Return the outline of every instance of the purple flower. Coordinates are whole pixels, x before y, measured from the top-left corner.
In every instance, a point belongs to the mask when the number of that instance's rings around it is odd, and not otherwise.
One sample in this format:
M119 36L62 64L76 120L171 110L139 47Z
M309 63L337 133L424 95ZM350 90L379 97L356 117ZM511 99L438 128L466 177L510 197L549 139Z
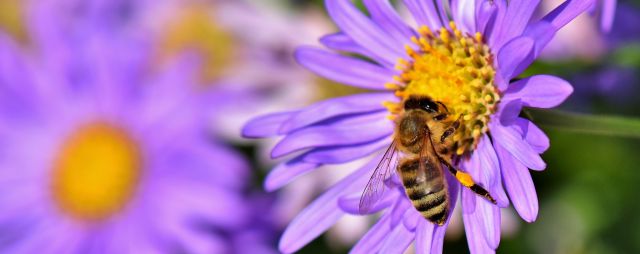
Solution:
M186 85L194 82L198 62L187 56L161 70L152 72L149 68L149 53L153 47L144 38L143 31L136 31L136 38L108 27L102 18L90 15L71 22L69 13L60 12L58 1L40 2L28 7L31 43L27 46L18 45L4 33L0 33L0 141L4 144L0 150L0 237L3 241L0 252L11 253L268 253L262 233L250 223L256 210L244 194L249 173L246 163L230 149L210 139L209 127L210 108L216 95L214 91L198 92Z
M411 95L427 96L446 105L452 118L461 118L460 126L452 138L456 148L455 156L460 161L454 165L468 173L475 182L487 189L497 201L496 206L462 186L456 178L447 173L451 206L459 198L470 251L474 253L494 252L500 242L500 208L512 204L524 221L531 222L537 218L538 205L536 193L528 169L542 170L547 166L539 155L549 148L549 139L536 125L519 115L523 107L551 108L560 104L573 91L569 83L554 76L538 75L511 82L535 60L557 30L593 5L592 1L567 1L539 20L531 20L539 1L451 1L448 8L440 1L405 0L405 4L418 26L407 25L399 16L388 0L365 0L364 4L371 16L364 15L350 1L326 0L327 11L341 31L321 38L321 42L332 51L310 47L302 47L295 53L299 63L318 74L334 81L376 91L323 101L303 109L266 115L253 120L244 127L243 134L247 137L284 136L272 150L272 157L294 156L272 169L265 182L266 190L277 190L297 177L326 164L339 164L368 157L389 146L394 135L394 119L403 114L402 103ZM352 249L352 253L403 253L413 241L418 253L440 253L448 220L442 227L429 222L413 207L396 175L392 174L387 180L384 194L369 212L383 211L381 218ZM380 159L378 155L321 195L291 222L280 241L280 250L286 253L295 252L325 231L345 214L360 215L359 202L364 188Z
M598 0L594 6L592 12L594 15L598 16L600 29L604 32L608 32L611 31L616 11L617 0Z

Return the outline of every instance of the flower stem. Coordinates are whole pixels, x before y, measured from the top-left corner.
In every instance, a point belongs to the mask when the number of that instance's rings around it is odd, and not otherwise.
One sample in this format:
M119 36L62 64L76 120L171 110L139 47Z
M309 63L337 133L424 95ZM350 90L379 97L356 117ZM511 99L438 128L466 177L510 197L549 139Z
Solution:
M640 138L640 119L627 117L599 115L595 115L581 114L555 110L527 109L526 112L536 124L544 128L551 128L566 131L590 134L602 135L631 138Z

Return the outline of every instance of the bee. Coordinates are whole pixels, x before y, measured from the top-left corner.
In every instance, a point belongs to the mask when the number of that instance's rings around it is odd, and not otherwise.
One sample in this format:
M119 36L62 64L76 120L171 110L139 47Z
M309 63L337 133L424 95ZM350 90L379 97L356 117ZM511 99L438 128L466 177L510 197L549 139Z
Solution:
M438 225L443 225L448 219L450 207L449 200L448 184L445 175L444 166L464 186L479 195L496 204L494 198L482 187L476 184L469 174L458 170L453 166L455 157L454 152L457 147L452 137L460 126L460 117L452 122L447 108L445 104L433 100L427 96L411 96L403 102L404 112L395 120L394 140L384 154L369 180L361 197L359 207L361 213L367 213L381 197L385 188L384 183L392 173L392 162L395 158L396 170L402 182L407 196L411 201L415 209L426 219Z

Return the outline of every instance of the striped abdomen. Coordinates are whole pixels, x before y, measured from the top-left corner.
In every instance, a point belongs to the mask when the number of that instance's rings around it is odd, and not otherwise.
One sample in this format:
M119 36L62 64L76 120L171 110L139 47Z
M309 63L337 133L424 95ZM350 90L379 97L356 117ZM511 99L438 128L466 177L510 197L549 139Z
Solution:
M425 161L424 172L421 172L418 158L411 158L400 162L398 168L406 193L413 205L422 215L426 219L439 225L443 225L446 220L449 213L449 204L447 184L442 168L429 161Z

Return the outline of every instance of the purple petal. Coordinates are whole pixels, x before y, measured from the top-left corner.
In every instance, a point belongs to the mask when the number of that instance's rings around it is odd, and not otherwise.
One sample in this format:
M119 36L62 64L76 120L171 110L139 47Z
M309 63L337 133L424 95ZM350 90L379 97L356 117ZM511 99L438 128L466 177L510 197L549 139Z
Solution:
M469 190L465 189L462 194L474 195L476 200L476 205L475 212L471 214L471 215L480 227L481 230L489 248L494 249L498 247L500 240L500 229L501 219L500 208L485 200Z
M592 7L594 3L594 0L567 0L548 14L541 20L530 25L525 31L526 35L535 40L535 48L534 57L537 57L540 53L553 37L558 30L574 19L580 14Z
M405 45L411 43L410 38L415 35L411 28L402 20L389 1L390 0L364 0L363 2L370 14L372 19L376 23L389 34L393 36L397 42Z
M362 215L362 212L360 210L360 206L361 194L356 195L341 197L338 201L339 206L344 212L355 215ZM373 214L390 207L394 202L394 201L398 199L398 195L394 194L395 192L391 191L389 194L385 195L379 200L370 208L368 210L366 214Z
M446 174L448 184L450 208L448 218L444 225L440 226L434 225L434 231L431 244L431 253L442 253L445 233L452 216L458 198L460 194L460 184L455 177L451 174Z
M549 108L555 107L562 103L573 91L572 86L566 81L557 77L548 75L537 75L517 81L511 84L505 92L503 100L517 99L521 100L526 107Z
M368 18L349 1L339 0L325 0L326 9L338 27L346 34L350 36L355 42L369 50L369 51L390 62L396 62L398 58L405 56L403 44L393 40L389 40L389 34L385 33L380 27Z
M463 205L463 212L462 214L464 223L465 231L469 248L471 254L478 254L495 253L495 250L491 249L488 245L486 241L483 236L484 232L481 230L481 226L474 218L474 214L471 212L466 212L465 209L469 209ZM468 194L465 198L466 192L463 189L463 199L470 198L476 199L474 197L470 197ZM472 196L476 194L471 193Z
M529 168L534 169L541 170L547 167L545 163L536 151L532 149L528 142L527 143L513 126L504 126L495 123L491 123L491 132L495 142L499 143L504 148L509 151L512 155Z
M434 30L440 29L443 25L435 6L433 1L409 0L403 0L404 3L411 13L418 25L425 25Z
M408 208L403 218L403 224L407 230L414 232L415 232L416 229L420 221L426 221L417 211L410 208L409 210Z
M302 155L301 156L303 161L315 163L335 164L348 162L371 154L385 147L388 147L391 142L388 138L383 138L381 139L361 144L346 146L334 146L318 148L312 150Z
M384 84L390 82L395 74L392 70L361 60L352 57L344 56L326 51L321 49L310 47L299 47L295 53L295 57L300 64L319 75L331 80L349 85L368 89L385 90Z
M527 222L532 222L536 220L538 209L538 203L536 191L530 174L527 168L519 162L514 159L511 154L499 145L496 143L495 147L500 159L502 166L502 172L505 185L514 207L520 216Z
M495 45L495 41L501 37L497 36L500 34L500 30L503 28L502 26L505 15L506 17L507 5L507 0L496 0L494 1L478 1L480 2L484 2L490 5L492 5L495 10L493 15L487 23L484 32L484 37L488 39L489 46ZM495 48L496 52L500 48ZM488 9L490 8L484 7Z
M496 17L497 13L497 6L489 1L476 1L476 9L475 13L476 17L476 31L477 31L483 34L488 34L487 29L492 27Z
M278 131L284 122L293 116L298 112L296 110L291 112L282 112L265 115L257 117L251 120L243 127L242 132L243 137L250 138L258 138L274 136L278 135Z
M483 135L476 149L468 163L466 163L465 168L470 175L482 186L486 188L496 200L500 207L504 207L508 206L509 202L502 186L502 181L500 173L500 166L498 158L492 146L491 141L487 135Z
M359 117L351 117L345 118L345 121L329 125L322 125L307 127L291 133L279 142L273 149L271 155L274 159L303 149L319 147L360 144L379 139L390 135L393 131L393 124L381 114L370 114Z
M476 14L475 16L476 8L476 3L472 0L452 0L451 3L451 14L453 19L463 32L471 34L475 34L476 30Z
M498 53L498 66L501 77L505 80L509 80L518 75L527 68L534 59L533 57L534 41L527 37L518 37L508 42L502 47ZM502 91L505 88L501 88Z
M552 24L556 29L560 29L571 21L575 19L578 15L589 9L594 4L595 0L568 0L563 3L557 7L544 17L542 20L546 21Z
M391 62L386 59L381 58L374 54L370 51L364 48L359 45L351 38L347 35L341 32L339 33L331 34L324 36L320 39L320 43L331 49L339 51L350 52L365 56L372 59L386 67L393 68L396 62Z
M496 114L499 118L500 123L505 126L513 124L518 118L521 112L523 107L522 103L519 99L513 98L503 98L501 102L498 106L498 110Z
M270 171L265 180L264 185L264 189L270 192L278 189L289 183L299 176L303 175L321 166L321 164L317 163L311 163L303 161L301 158L298 157L293 159L279 164L274 169Z
M292 253L300 249L325 231L335 223L344 213L338 206L338 199L346 194L356 192L363 189L368 179L367 174L371 172L380 158L378 157L365 165L333 186L314 201L296 216L286 229L280 241L279 246L280 251L287 253Z
M288 133L292 131L332 117L349 114L366 113L377 111L386 110L381 103L385 101L397 101L396 97L391 93L367 93L363 94L359 94L325 100L305 108L285 121L280 128L279 133Z
M379 252L384 253L395 254L393 253L401 254L405 253L406 250L414 239L415 235L413 232L408 231L405 227L400 224L392 224L393 230L387 236Z
M390 231L389 222L389 218L388 214L384 214L378 221L356 244L350 251L351 254L361 254L378 253L384 242L384 239L389 235Z
M551 23L544 21L540 21L535 23L528 26L524 33L525 36L531 38L535 41L534 54L534 58L538 57L544 48L554 37L557 30Z
M492 45L493 48L498 49L507 42L516 37L521 35L526 27L528 25L532 15L539 4L540 0L529 0L525 1L510 1L503 19L503 23L497 25L501 26L500 34L491 35L497 37Z
M601 30L605 32L609 32L610 31L614 21L616 8L617 0L602 0L600 24Z
M550 144L550 140L542 130L529 120L521 118L516 119L516 126L518 127L521 134L534 150L540 154L544 152L549 148Z
M415 236L415 244L416 254L432 254L431 248L434 232L434 224L429 222L421 216L416 229Z
M400 224L402 218L405 214L408 209L413 207L412 206L409 201L402 196L398 198L392 207L390 213L391 225L396 225Z

